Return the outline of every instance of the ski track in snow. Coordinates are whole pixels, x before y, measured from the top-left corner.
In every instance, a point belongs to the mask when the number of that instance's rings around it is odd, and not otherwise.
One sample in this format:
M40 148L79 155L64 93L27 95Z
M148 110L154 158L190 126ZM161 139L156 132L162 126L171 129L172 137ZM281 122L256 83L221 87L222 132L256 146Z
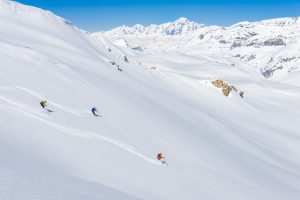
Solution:
M99 135L96 133L88 131L75 129L56 124L40 117L36 116L36 114L32 112L26 111L21 110L22 107L21 104L17 103L0 96L1 101L2 100L14 106L2 105L0 105L0 109L5 110L13 110L36 119L58 130L71 135L84 138L96 139L102 141L104 141L120 148L144 160L153 164L161 166L161 163L153 159L149 158L136 150L137 149L133 147L120 141L115 140L104 136ZM19 106L19 109L14 108Z
M46 100L50 103L55 107L56 107L73 115L80 116L84 116L83 112L84 113L87 113L88 111L84 109L82 109L76 110L76 109L65 106L63 106L54 102L50 100ZM40 94L32 91L26 88L20 86L16 86L14 87L25 92L33 96L39 100L44 99L43 95Z

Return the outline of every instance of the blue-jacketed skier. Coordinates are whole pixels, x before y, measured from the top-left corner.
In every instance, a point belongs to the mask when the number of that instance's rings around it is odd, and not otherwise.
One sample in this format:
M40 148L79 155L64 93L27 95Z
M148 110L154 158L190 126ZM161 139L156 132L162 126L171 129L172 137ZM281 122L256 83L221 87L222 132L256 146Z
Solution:
M91 110L94 116L99 117L101 116L96 113L98 111L96 107L93 107Z

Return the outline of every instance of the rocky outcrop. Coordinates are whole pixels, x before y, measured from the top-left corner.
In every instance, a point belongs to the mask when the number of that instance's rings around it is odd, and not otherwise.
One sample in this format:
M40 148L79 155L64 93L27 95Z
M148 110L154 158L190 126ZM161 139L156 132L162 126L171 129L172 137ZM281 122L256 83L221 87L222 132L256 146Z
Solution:
M232 87L228 85L224 85L223 89L222 87L222 92L224 96L228 96L232 90L231 88Z
M123 57L124 61L125 62L129 63L129 61L127 57L125 56Z
M269 39L263 42L264 45L267 46L286 46L286 43L280 38L273 38Z
M216 81L212 81L212 83L215 87L220 88L224 88L222 87L226 84L221 80L214 80Z
M244 98L244 91L240 91L239 94L241 98Z
M230 85L224 81L219 79L212 81L212 85L216 87L217 88L223 89L222 90L223 95L227 97L232 91L237 93L238 91L239 93L240 97L243 98L244 98L244 93L243 91L239 91L238 90L235 86L231 85Z

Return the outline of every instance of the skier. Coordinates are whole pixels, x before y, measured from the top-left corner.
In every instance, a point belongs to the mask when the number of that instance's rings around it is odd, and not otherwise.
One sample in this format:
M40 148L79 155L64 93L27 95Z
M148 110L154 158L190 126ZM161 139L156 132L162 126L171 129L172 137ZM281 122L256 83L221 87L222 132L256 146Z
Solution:
M93 107L91 110L94 115L94 116L98 117L102 117L101 116L95 113L98 111L96 107Z
M161 164L167 164L165 160L165 157L164 156L161 152L157 154L157 159L163 163Z
M40 104L44 109L47 105L46 104L47 102L44 98L40 103Z

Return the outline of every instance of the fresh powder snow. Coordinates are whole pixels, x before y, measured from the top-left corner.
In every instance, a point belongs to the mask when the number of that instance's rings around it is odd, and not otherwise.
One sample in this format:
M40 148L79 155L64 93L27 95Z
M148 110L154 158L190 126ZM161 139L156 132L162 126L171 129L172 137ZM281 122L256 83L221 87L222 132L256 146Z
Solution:
M228 27L206 26L181 18L175 22L161 25L122 27L110 31L90 34L74 26L69 22L47 11L10 1L0 0L0 194L0 200L97 200L101 199L118 200L168 200L220 200L300 200L300 139L299 34L299 18L277 19L251 23L245 22ZM168 165L163 165L156 158L157 152L163 152ZM90 110L95 106L100 117L95 117ZM42 99L47 99L45 110L39 105ZM276 62L281 69L271 67Z

